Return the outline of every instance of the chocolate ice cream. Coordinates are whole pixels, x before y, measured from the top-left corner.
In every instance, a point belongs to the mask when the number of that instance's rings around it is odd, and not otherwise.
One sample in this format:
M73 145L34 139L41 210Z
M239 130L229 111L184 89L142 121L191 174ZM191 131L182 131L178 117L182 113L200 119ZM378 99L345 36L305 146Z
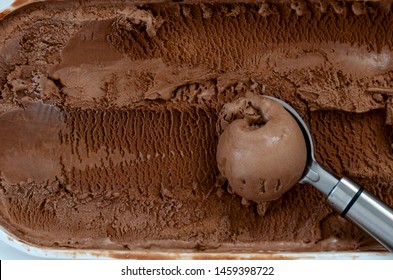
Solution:
M258 202L263 202L277 199L281 196L299 181L306 167L307 152L305 140L302 132L294 117L278 103L262 96L248 95L224 106L219 119L219 131L223 131L219 139L217 149L217 165L223 176L227 178L230 186L234 192L246 199Z
M311 186L296 185L277 199L262 203L247 201L230 192L230 187L217 168L216 154L219 137L215 127L222 107L250 93L278 97L296 109L308 125L314 140L317 161L335 174L348 176L393 207L393 156L392 152L393 94L393 14L390 2L328 1L247 1L235 3L231 1L109 1L89 1L51 1L32 4L9 14L0 23L0 226L16 237L38 246L59 248L138 249L238 252L269 250L345 250L379 248L375 241L327 207L321 194Z

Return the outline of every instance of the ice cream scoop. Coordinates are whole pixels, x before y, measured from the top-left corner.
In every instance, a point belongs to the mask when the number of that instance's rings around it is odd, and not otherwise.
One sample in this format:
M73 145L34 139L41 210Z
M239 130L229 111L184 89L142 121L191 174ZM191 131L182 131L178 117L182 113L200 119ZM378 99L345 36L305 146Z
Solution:
M217 165L222 175L227 178L232 191L244 198L258 203L274 200L280 197L299 181L301 177L306 164L306 144L302 132L294 118L278 103L260 95L248 94L244 97L240 98L233 102L225 104L220 113L218 125L219 134L221 133L217 147Z
M331 208L340 213L340 215L357 225L374 238L390 251L393 251L393 209L388 206L355 183L346 177L338 178L320 165L319 165L314 156L314 149L311 135L305 123L296 110L282 100L269 96L264 96L277 102L285 108L296 120L303 133L307 146L307 164L300 182L301 184L308 183L312 185L327 196L327 203Z

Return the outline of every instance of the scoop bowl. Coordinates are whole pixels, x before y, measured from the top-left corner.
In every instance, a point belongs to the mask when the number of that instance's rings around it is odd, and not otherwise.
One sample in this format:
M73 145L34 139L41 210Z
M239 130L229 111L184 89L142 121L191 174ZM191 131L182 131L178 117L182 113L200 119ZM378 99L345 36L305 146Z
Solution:
M307 148L307 163L302 177L299 182L302 184L309 183L315 187L324 194L327 198L326 202L331 208L340 213L341 216L347 219L361 228L385 247L389 251L393 252L393 209L352 181L348 178L344 177L340 179L321 166L315 159L314 150L311 134L306 124L297 111L285 102L277 98L270 96L264 96L277 102L285 108L296 120L304 135Z

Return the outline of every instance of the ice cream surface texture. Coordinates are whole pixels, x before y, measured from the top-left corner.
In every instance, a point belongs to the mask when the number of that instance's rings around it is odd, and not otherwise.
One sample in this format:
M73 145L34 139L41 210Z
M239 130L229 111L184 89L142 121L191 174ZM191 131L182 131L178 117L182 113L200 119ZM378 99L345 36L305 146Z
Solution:
M263 96L246 96L224 106L219 119L219 130L223 130L218 142L217 151L217 164L220 171L228 180L230 186L234 192L246 199L256 202L263 202L277 199L280 197L300 180L306 165L307 153L305 140L300 127L290 113L278 103Z
M297 185L271 201L254 202L231 192L231 184L221 176L217 166L216 153L221 132L215 128L223 121L219 112L233 102L266 95L277 97L296 109L308 125L315 145L316 160L334 174L349 177L393 207L393 158L392 149L393 129L393 14L390 2L332 1L113 1L51 1L32 4L9 14L0 23L0 226L17 238L38 246L58 248L129 250L138 251L237 252L276 251L365 250L379 248L375 241L327 207L321 194L310 185ZM268 131L273 118L262 127L259 121L249 127L261 146L259 131ZM300 175L302 152L293 171L292 182ZM285 161L275 172L286 172L290 161ZM245 113L254 115L254 106L246 107ZM284 146L281 151L301 152Z

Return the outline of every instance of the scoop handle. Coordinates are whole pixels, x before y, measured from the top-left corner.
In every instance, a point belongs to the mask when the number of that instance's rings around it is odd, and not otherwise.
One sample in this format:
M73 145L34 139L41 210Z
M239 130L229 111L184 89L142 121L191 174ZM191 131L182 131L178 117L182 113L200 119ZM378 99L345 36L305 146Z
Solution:
M357 225L374 238L390 251L393 252L393 209L385 204L377 198L349 179L344 177L340 180L327 197L327 204L340 213L342 217L344 217Z

